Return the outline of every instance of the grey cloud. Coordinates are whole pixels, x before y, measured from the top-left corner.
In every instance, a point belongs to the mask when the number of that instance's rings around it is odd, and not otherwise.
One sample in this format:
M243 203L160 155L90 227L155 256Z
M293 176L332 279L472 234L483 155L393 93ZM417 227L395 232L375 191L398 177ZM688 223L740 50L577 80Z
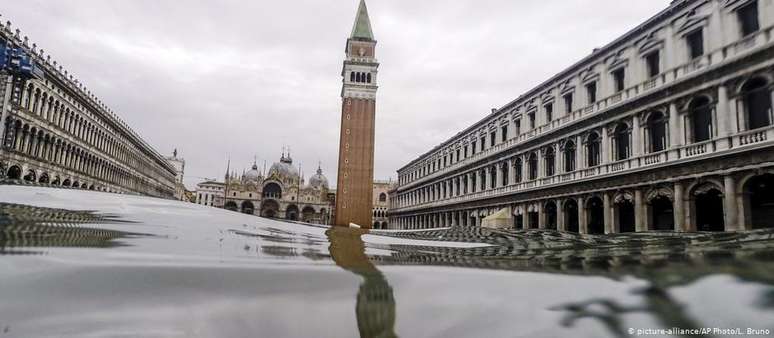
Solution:
M270 1L84 0L56 1L31 0L5 3L2 14L73 73L163 154L178 148L187 161L186 182L190 189L203 177L222 177L227 156L232 157L232 169L248 168L255 156L270 163L278 159L282 145L292 146L294 159L301 162L308 177L320 160L330 180L335 183L340 103L340 73L345 41L350 32L358 1L324 1L316 0ZM377 39L381 86L377 104L376 178L394 177L396 169L486 115L491 107L499 107L666 7L670 0L595 1L579 0L510 1L504 0L368 0L369 10Z

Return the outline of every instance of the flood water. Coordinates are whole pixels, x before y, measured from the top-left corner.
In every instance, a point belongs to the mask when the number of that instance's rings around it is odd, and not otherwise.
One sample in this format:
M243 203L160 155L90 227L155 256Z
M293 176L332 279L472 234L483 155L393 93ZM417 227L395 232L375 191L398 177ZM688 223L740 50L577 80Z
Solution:
M457 228L422 231L371 231L323 227L270 220L187 203L148 198L42 187L0 186L0 337L576 337L734 337L737 329L745 336L771 336L774 329L774 229L739 233L648 233L590 236L550 231L490 231L474 228Z

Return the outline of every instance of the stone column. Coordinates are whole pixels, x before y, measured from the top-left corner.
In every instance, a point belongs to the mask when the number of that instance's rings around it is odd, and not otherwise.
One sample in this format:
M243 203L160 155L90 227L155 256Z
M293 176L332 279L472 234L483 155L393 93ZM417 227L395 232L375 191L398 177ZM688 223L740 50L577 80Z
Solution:
M585 159L583 155L585 146L583 142L583 138L579 135L576 139L576 170L578 170L586 168L586 163Z
M515 183L515 181L516 171L514 167L514 163L513 159L509 159L506 164L508 167L508 184L510 185Z
M496 175L496 179L495 186L497 188L502 187L503 174L502 163L498 163L496 166L496 171L497 171Z
M635 157L642 155L642 149L643 141L641 135L641 129L639 116L633 116L632 131L632 137L631 148L632 156Z
M585 199L582 197L578 197L577 201L578 205L578 217L579 229L579 233L584 234L588 234L588 223L586 218Z
M564 208L563 201L559 200L556 201L557 209L557 230L560 231L566 231Z
M736 183L734 177L730 175L726 175L724 178L724 216L725 214L724 222L726 231L738 231L744 228L738 224L739 219L738 215L737 198L735 190Z
M645 212L644 198L642 192L639 188L634 190L635 224L635 231L640 232L647 231L648 229Z
M613 219L612 214L613 210L611 205L611 201L610 194L604 191L603 196L603 208L604 230L606 234L616 233L616 229L614 229Z
M485 187L481 190L485 190L489 189L490 186L491 188L491 172L490 174L491 167L486 167L484 170L484 175Z
M717 123L717 136L722 138L728 136L730 133L730 122L731 118L730 113L728 95L728 88L724 85L718 86L718 102L715 111ZM727 143L723 142L722 143L727 147Z
M687 232L691 230L688 225L685 221L685 211L684 194L684 190L683 186L681 182L675 182L673 186L674 190L674 203L673 207L674 213L674 230L678 232Z
M682 128L682 123L683 119L680 118L676 103L670 103L669 108L669 122L670 144L670 148L676 148L684 145L682 132L685 128Z
M537 203L538 219L538 228L541 229L545 229L546 227L546 216L543 204L543 202L542 201Z
M606 126L603 126L601 133L601 145L600 164L606 164L610 162L610 138L608 135L608 130Z

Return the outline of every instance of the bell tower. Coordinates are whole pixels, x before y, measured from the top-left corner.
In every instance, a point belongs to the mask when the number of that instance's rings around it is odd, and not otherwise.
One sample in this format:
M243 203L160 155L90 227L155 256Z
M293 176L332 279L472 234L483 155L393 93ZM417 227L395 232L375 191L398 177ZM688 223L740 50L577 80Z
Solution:
M374 159L375 103L377 88L377 76L379 64L375 57L376 40L373 35L365 0L361 0L359 6L351 35L347 41L345 52L346 56L342 69L343 84L341 93L342 101L342 108L338 168L335 225L348 226L353 223L365 228L370 228L372 223L372 195Z

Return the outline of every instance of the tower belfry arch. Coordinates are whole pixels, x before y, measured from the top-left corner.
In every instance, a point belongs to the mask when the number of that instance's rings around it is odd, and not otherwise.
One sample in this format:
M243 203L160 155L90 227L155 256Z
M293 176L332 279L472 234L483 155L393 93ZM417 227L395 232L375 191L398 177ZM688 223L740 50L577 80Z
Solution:
M342 69L343 84L341 93L342 101L342 111L339 150L335 225L347 226L351 223L364 227L370 227L372 218L372 199L374 158L375 102L378 87L377 83L379 63L375 57L375 49L376 45L365 0L361 0L357 12L353 28L345 49L346 57Z

